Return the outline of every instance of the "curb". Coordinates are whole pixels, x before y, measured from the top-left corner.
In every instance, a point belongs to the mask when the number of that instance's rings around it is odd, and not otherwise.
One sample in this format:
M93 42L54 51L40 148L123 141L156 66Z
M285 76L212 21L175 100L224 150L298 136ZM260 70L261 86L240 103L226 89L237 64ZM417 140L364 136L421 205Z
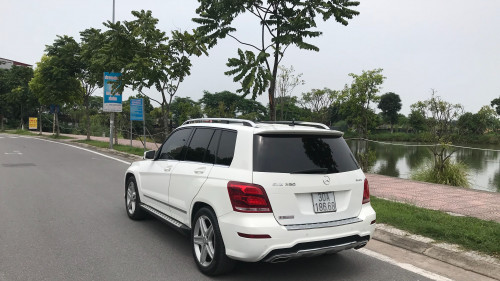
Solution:
M102 148L91 145L84 143L77 142L78 139L50 139L43 136L34 136L34 137L46 139L56 142L64 143L73 145L86 148L92 150L107 154L109 154L121 157L132 162L140 160L142 160L141 156L136 155L107 148Z
M450 244L439 243L432 239L413 234L382 224L377 224L375 231L372 238L379 241L412 251L443 262L495 279L500 280L500 261L496 258L473 252L461 250L458 246Z

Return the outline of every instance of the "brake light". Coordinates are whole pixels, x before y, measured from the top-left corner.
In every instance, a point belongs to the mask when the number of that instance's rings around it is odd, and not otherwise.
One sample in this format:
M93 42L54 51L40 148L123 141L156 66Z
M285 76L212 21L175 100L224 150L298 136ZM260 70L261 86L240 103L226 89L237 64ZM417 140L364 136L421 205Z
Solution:
M368 181L365 177L364 186L363 197L362 204L368 203L370 202L370 198L369 187Z
M240 212L253 213L268 213L272 212L272 209L269 200L263 186L253 184L231 181L227 185L229 195L232 206L234 211Z

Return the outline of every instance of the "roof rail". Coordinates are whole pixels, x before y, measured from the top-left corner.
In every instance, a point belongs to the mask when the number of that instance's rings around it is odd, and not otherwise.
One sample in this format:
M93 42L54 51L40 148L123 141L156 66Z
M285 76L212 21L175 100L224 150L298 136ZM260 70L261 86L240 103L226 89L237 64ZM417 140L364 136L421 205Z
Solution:
M292 126L296 125L313 127L323 129L330 129L327 125L320 123L311 122L301 121L261 121L258 123L273 124L284 124Z
M248 120L243 119L229 118L199 118L195 119L191 119L184 122L183 125L189 124L200 123L216 123L235 124L241 124L245 126L254 127L257 125L253 122Z

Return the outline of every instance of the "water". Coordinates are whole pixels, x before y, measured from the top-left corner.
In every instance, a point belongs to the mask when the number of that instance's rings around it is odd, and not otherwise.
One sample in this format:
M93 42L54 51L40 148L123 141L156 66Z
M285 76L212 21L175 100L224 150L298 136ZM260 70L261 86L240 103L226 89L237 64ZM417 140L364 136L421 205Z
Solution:
M433 156L428 147L419 146L415 143L398 142L393 144L380 143L361 140L347 140L347 142L353 152L359 151L363 151L368 147L376 152L377 160L369 172L373 173L402 178L409 178L412 172L433 160ZM469 168L469 181L472 189L494 192L500 192L500 152L491 150L500 150L499 146L475 145L473 147L485 149L481 150L466 148L453 148L455 151L451 158L462 162Z

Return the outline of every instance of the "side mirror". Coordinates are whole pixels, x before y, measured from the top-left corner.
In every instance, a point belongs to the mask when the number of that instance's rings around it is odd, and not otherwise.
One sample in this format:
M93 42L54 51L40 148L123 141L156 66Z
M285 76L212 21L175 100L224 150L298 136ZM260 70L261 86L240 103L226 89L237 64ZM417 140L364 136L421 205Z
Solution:
M155 150L151 150L144 152L143 159L154 159L155 155L156 150L155 152Z

